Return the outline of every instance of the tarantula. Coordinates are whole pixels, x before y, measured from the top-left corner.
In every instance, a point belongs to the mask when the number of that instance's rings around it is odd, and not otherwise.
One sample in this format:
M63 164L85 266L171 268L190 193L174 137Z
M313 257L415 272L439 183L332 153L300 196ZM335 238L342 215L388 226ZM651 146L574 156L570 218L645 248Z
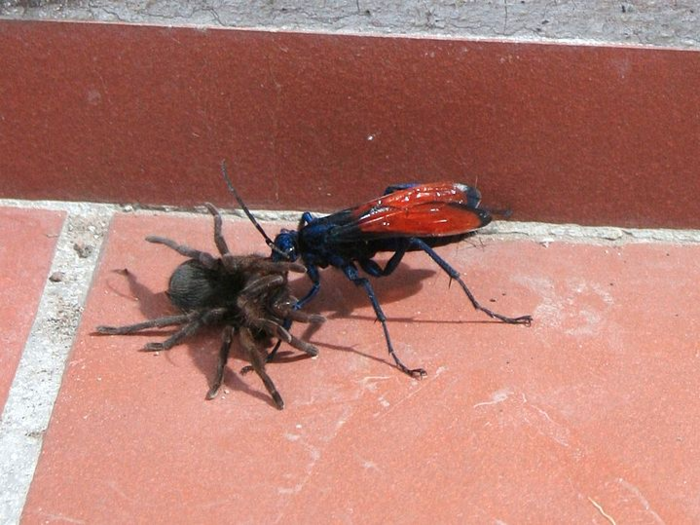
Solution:
M168 350L196 332L205 325L219 324L224 326L215 378L207 394L207 399L213 399L221 386L233 336L237 334L254 371L258 374L279 410L285 403L265 370L266 354L264 347L275 337L312 356L319 354L315 346L290 334L282 325L285 319L309 323L321 323L326 320L323 316L305 313L294 309L297 299L291 295L287 280L288 272L304 273L306 269L302 264L287 262L274 262L259 255L236 256L231 254L222 233L222 219L217 209L212 204L206 203L207 208L214 218L214 241L221 256L217 257L179 244L169 239L156 236L145 237L148 242L165 245L189 259L178 266L170 278L167 294L172 304L184 313L178 315L168 316L121 327L97 326L98 334L118 335L135 333L146 329L173 326L182 326L162 342L152 342L145 345L143 351Z

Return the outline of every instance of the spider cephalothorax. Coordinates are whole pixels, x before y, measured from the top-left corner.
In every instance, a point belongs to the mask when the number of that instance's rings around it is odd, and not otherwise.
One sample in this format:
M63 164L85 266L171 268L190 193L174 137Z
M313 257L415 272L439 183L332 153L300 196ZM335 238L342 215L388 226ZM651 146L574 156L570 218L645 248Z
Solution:
M236 256L231 254L221 232L222 222L219 212L213 205L206 203L207 208L214 217L214 238L220 257L196 250L162 237L150 236L145 239L149 242L166 245L189 259L176 268L169 281L168 298L184 313L120 327L98 326L97 333L114 335L135 333L146 329L170 326L181 326L164 341L145 344L144 351L168 350L196 332L203 326L215 324L223 326L222 341L215 378L207 395L208 400L215 397L222 383L233 335L237 334L253 369L259 375L278 408L283 408L284 403L274 384L265 370L266 352L265 348L273 336L314 357L319 352L313 345L292 335L282 325L285 319L309 323L320 323L325 320L322 316L304 313L293 308L297 301L291 294L287 280L288 272L305 273L304 265L285 261L276 262L258 255Z

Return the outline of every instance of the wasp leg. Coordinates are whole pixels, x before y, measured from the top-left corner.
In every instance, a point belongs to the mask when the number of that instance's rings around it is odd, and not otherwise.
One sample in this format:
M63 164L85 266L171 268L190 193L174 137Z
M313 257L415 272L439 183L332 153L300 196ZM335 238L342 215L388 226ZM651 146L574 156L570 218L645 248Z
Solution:
M410 238L410 245L423 251L434 260L448 276L458 282L469 299L475 309L480 311L492 318L497 319L505 323L512 324L519 324L530 325L532 321L532 317L528 315L512 318L494 312L482 306L470 291L462 279L459 273L435 252L432 248L419 238Z
M405 241L387 262L384 268L381 268L379 264L375 261L371 259L360 260L359 263L363 270L368 274L374 277L384 277L393 273L400 263L407 251L409 244Z
M304 306L312 299L316 296L320 289L320 275L319 271L317 267L313 265L307 265L307 274L309 278L312 282L312 286L305 296L298 300L294 306L294 310L299 310Z
M316 220L311 213L307 211L303 213L300 219L297 227L297 231L301 230L304 226Z
M386 318L375 295L374 291L368 279L360 276L356 266L349 264L342 268L346 276L354 283L358 286L362 286L365 290L375 311L377 318L382 325L389 353L395 361L397 367L403 372L414 378L421 378L427 375L426 371L422 368L410 369L402 362L394 351L390 336L386 322Z

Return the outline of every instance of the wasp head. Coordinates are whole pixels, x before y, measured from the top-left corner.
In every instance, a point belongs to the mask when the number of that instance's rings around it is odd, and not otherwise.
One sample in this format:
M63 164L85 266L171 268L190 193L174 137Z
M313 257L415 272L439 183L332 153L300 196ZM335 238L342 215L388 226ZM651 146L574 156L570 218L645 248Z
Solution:
M283 229L275 238L274 243L275 250L273 248L272 260L276 262L286 260L292 262L296 261L299 257L297 239L297 232Z

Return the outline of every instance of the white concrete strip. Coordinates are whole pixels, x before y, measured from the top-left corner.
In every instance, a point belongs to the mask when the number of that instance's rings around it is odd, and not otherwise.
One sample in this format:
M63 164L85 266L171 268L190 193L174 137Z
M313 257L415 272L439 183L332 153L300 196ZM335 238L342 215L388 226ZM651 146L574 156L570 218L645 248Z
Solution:
M18 524L41 450L43 439L61 383L66 362L70 353L110 220L114 211L114 206L75 204L62 204L53 206L31 206L46 209L59 209L69 212L57 241L56 250L49 275L60 271L63 275L62 281L54 282L47 280L34 322L18 366L0 422L0 522L4 524Z
M488 239L503 240L527 239L541 243L567 242L599 244L650 243L700 244L700 230L692 229L646 228L633 228L610 226L583 226L575 224L558 224L534 222L496 221L479 231L479 235ZM30 201L15 199L0 199L0 206L54 210L60 210L75 214L96 215L95 209L99 208L113 212L117 211L127 213L154 215L162 213L185 217L199 214L209 215L204 205L185 209L174 206L140 207L136 209L133 205L119 205L78 202L79 203L46 200L40 201ZM275 222L296 224L303 211L289 210L251 210L256 218L265 222ZM241 209L220 209L223 216L238 220L249 221ZM274 229L268 232L272 236L276 233ZM325 214L312 212L319 217Z
M596 244L660 243L687 244L700 244L700 230L688 229L646 229L604 226L582 226L574 224L557 224L530 222L496 221L480 231L480 237L510 240L524 238L545 244L557 242Z

